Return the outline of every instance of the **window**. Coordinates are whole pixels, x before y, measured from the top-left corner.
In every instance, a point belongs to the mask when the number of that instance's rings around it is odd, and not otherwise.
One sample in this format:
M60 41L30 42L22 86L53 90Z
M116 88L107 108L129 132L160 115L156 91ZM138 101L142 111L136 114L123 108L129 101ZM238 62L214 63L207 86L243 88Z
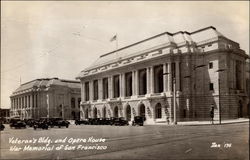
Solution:
M113 77L113 85L114 89L113 87L114 94L114 98L116 98L120 96L120 88L119 75L117 75Z
M107 99L108 97L108 78L103 78L103 99Z
M94 100L97 100L98 98L98 80L94 80L93 86L94 88Z
M129 72L125 74L125 91L126 89L125 96L127 96L125 97L132 96L132 72Z
M211 90L209 91L214 90L214 86L213 83L210 83L209 86L209 90Z
M89 82L86 82L85 85L85 100L88 101L89 101Z
M155 118L157 119L158 118L162 118L162 108L160 103L158 103L155 108Z
M209 62L209 69L212 69L213 67L213 62Z
M74 108L75 108L75 98L71 98L71 107Z

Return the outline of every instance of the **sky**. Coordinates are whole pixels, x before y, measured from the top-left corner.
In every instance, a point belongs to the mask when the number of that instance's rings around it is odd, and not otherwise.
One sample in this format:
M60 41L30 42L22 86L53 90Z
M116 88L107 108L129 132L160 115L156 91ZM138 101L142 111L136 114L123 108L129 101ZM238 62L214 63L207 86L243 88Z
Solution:
M249 2L247 1L177 1L117 1L54 1L1 1L1 108L10 108L10 96L14 90L18 88L21 84L39 78L49 78L56 77L64 79L74 79L82 70L90 65L101 55L107 53L116 49L116 43L109 41L117 33L119 48L167 31L173 33L179 31L186 31L191 32L209 26L213 26L225 36L239 43L242 49L249 55Z

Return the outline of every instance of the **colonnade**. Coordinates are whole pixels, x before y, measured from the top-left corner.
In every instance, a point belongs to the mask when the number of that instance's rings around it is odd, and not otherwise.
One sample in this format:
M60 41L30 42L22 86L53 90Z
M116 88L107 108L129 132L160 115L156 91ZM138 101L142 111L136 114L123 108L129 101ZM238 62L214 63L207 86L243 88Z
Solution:
M155 66L151 66L135 70L129 71L132 75L132 82L131 86L127 86L126 79L126 75L127 71L119 74L111 75L106 76L108 77L98 77L89 81L81 81L81 98L83 102L90 101L98 101L106 99L102 97L107 97L108 99L130 97L135 97L139 95L141 96L150 95L154 95L155 93L168 92L172 92L173 78L175 78L176 82L176 90L180 90L180 61L170 62L162 64ZM161 79L163 86L162 90L156 92L156 88L159 88L159 83L155 82L160 75L164 77ZM143 82L142 77L139 77L139 72L143 69L145 70L146 78L144 82ZM141 94L140 90L143 85L138 85L142 82L145 83L146 88L145 93ZM130 87L132 87L132 92L130 96L126 95L126 90ZM156 67L162 67L162 70L159 71L159 73L156 73ZM108 90L108 96L104 91L106 86ZM103 83L104 79L108 80L107 84ZM95 91L94 87L98 88L98 91L94 92ZM95 80L99 82L94 85Z

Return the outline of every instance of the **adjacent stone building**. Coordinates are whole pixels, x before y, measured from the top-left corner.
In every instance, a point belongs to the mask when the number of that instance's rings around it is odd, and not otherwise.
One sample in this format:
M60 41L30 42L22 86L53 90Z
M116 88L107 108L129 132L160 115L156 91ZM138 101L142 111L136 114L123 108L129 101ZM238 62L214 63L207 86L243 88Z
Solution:
M37 119L41 117L61 117L65 119L78 119L80 114L79 110L80 106L80 81L67 80L55 78L45 78L43 79L36 79L32 81L22 84L16 89L10 97L11 101L11 110L10 112L11 116L18 116L25 120L30 118Z
M146 117L145 124L167 123L167 118L173 123L174 113L174 106L176 106L176 111L177 121L204 120L210 120L209 110L213 105L215 109L215 120L218 120L220 115L222 120L247 116L249 100L246 90L246 59L250 57L241 49L238 43L227 38L211 26L192 32L182 31L175 33L166 32L149 38L114 51L100 56L95 63L82 71L77 78L81 80L81 119L101 117L124 117L129 121L133 120L134 116L140 115Z

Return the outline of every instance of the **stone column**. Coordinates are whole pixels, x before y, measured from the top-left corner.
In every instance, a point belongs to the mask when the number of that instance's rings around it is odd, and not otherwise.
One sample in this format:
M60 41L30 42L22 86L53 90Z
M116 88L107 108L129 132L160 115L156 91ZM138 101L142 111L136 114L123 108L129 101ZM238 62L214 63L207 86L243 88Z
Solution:
M94 98L94 91L93 87L94 89L93 85L93 81L91 81L93 80L89 81L89 99L91 102Z
M36 97L37 94L35 92L34 97L34 108L37 108L37 95Z
M34 108L33 103L33 92L30 96L30 102L31 114L31 118L34 118L34 110L33 106Z
M84 96L86 96L85 91L85 82L83 81L81 81L81 101L84 102L86 101L86 97Z
M125 97L125 74L123 73L119 75L121 76L118 78L120 78L119 82L120 80L120 97Z
M169 73L167 69L167 64L164 63L163 66L163 74L164 72L163 79L163 84L164 88L163 89L164 92L167 92L168 86L167 77Z
M179 68L180 63L178 60L176 63L175 61L176 67L176 91L180 91L180 69L179 71L180 66Z
M98 79L98 99L101 100L103 99L103 80L102 79Z
M113 94L113 76L112 76L108 78L108 87L109 93L108 91L109 95L108 96L109 98L113 98L114 97Z
M133 86L132 84L133 90L132 88L133 94L132 93L133 96L138 95L138 91L139 87L138 82L138 70L134 70L136 71L132 71L132 82Z
M146 75L147 73L147 94L150 94L151 92L150 87L151 89L150 80L150 67L147 67L146 73L147 71Z
M168 77L168 88L167 86L168 90L168 91L172 91L172 82L171 84L172 80L172 75L171 62L169 62L168 65L168 74L169 72Z
M150 70L151 75L150 73L151 85L151 94L155 92L154 89L154 67L152 66Z

